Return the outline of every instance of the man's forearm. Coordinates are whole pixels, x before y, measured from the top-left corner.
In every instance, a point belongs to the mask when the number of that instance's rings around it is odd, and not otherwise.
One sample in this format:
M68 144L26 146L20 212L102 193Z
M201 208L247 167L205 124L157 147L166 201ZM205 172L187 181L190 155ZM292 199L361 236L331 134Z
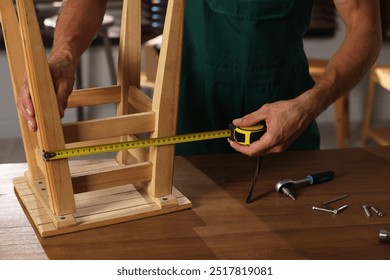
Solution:
M363 77L375 61L379 53L381 45L381 31L379 9L379 0L366 0L362 1L350 0L337 4L338 10L346 25L346 35L343 44L331 59L325 72L312 91L308 92L308 96L302 96L302 98L311 98L310 104L316 103L318 107L316 114L318 115L345 93L350 91Z
M56 57L63 57L72 61L76 67L82 53L88 48L95 36L102 23L106 7L107 0L64 0L60 10L54 35L54 39L51 56Z

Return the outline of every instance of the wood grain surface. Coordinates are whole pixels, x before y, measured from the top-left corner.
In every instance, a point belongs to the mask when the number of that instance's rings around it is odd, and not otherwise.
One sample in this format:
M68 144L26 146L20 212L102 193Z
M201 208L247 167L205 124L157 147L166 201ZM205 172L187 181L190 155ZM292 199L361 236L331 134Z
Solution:
M379 228L390 228L390 147L360 148L282 153L264 157L263 163L253 195L255 199L251 204L244 203L253 178L256 159L237 154L225 155L179 157L175 159L174 186L193 202L192 209L160 216L80 232L42 239L36 235L15 196L11 178L22 175L27 168L25 164L0 164L0 259L234 259L311 259L315 260L332 259L364 260L377 259L390 259L390 243L379 243L378 238ZM329 182L293 190L297 200L293 200L276 192L274 188L277 181L286 178L296 180L304 178L308 175L332 169L336 174L335 179ZM345 194L349 197L330 205L337 207L347 204L348 208L337 215L312 210L311 206L320 206L324 202ZM361 208L364 204L377 206L384 214L383 218L374 214L368 219Z

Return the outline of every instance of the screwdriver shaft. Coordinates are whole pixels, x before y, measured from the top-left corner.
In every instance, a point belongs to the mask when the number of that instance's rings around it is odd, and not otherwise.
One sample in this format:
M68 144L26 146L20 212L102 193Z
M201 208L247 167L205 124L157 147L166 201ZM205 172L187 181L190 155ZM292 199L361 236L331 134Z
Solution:
M282 189L283 193L288 196L293 200L296 200L294 196L292 194L290 190L286 187Z

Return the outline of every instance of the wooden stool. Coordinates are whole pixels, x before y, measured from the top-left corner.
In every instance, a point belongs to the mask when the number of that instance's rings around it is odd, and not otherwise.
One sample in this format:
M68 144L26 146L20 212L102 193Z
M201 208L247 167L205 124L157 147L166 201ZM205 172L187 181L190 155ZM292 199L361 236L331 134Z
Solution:
M348 93L346 93L335 102L336 131L338 147L343 149L345 146L345 142L350 139L349 113L349 104L348 99L349 101ZM309 59L309 71L311 75L315 81L323 74L328 63L328 60L316 59Z
M64 159L44 162L41 151L61 150L67 148L101 144L134 139L140 134L150 133L152 137L175 136L178 103L184 6L184 0L169 0L154 94L152 100L140 90L141 8L141 0L124 0L122 16L118 64L118 85L91 89L78 90L72 93L67 107L76 107L112 103L117 103L117 116L101 119L62 124L59 114L57 102L32 0L17 0L18 13L16 14L12 0L0 0L0 15L7 51L15 98L16 100L26 70L38 125L38 132L30 132L23 120L19 117L28 166L28 170L23 178L14 178L15 190L33 223L41 236L46 237L158 215L190 208L192 203L172 186L173 175L174 147L168 146L119 152L114 159L102 162L91 160L89 165L85 165L85 161L71 161Z
M390 127L371 127L370 125L373 107L374 97L376 87L378 84L382 87L388 91L390 91L390 66L374 66L371 70L369 82L368 94L367 99L365 111L365 115L363 123L363 127L361 137L361 142L364 146L369 138L375 142L380 145L390 145Z

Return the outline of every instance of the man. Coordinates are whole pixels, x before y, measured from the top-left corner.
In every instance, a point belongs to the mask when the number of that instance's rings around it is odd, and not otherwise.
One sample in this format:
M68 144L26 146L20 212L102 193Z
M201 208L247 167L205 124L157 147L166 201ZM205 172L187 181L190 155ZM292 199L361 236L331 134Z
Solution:
M231 148L224 142L216 140L176 145L178 154L203 153L224 153L233 150L252 156L259 156L291 149L319 149L319 134L315 119L344 93L350 91L361 79L377 58L381 45L381 34L379 0L334 0L337 10L346 26L346 36L341 46L331 59L323 76L315 86L309 74L307 61L303 48L302 38L310 22L312 0L263 0L251 1L229 0L186 0L182 71L178 123L178 134L223 129L231 122L238 126L252 126L262 121L266 123L267 131L261 139L248 146L244 146L229 140ZM73 88L74 76L80 56L88 47L102 21L107 0L68 0L63 2L56 28L53 47L49 62L61 115L63 116L68 97ZM23 85L18 102L19 110L31 129L35 130L37 126L27 84Z

